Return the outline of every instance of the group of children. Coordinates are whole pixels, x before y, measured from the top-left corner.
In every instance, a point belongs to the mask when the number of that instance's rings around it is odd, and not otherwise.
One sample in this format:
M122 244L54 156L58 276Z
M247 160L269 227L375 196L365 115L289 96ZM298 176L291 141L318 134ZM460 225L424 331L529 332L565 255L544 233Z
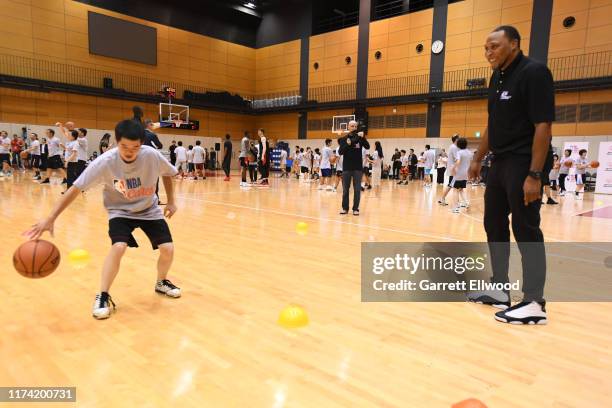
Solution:
M59 173L63 183L69 188L85 168L88 160L87 128L76 128L71 121L64 124L58 122L56 125L66 140L64 141L56 134L55 130L50 128L45 131L45 137L39 138L38 134L33 132L24 139L14 135L13 141L9 140L7 131L0 131L0 162L2 166L0 177L11 177L13 169L22 169L30 168L34 171L33 179L43 185L50 184L50 179L54 173ZM19 146L17 148L10 148L9 143ZM41 173L45 175L44 180Z
M553 167L549 174L550 184L548 190L559 191L558 197L564 197L567 193L566 186L566 182L570 176L570 168L575 167L574 181L576 186L574 196L576 200L583 200L584 191L587 173L587 169L592 169L596 168L596 162L590 162L586 159L588 153L586 149L579 150L579 156L575 159L571 158L572 153L572 149L565 149L561 160L557 154L553 154ZM548 195L550 200L551 195L549 191Z

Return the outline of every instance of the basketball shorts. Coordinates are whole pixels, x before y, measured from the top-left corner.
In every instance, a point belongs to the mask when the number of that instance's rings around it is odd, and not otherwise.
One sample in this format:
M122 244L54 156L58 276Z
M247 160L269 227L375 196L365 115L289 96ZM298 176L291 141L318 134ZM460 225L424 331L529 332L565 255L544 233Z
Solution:
M119 243L125 243L130 247L137 247L139 246L132 233L136 228L140 228L148 238L154 250L158 249L159 245L173 242L171 234L167 222L163 219L151 220L131 219L118 217L109 220L109 234L112 244Z
M301 168L300 172L304 174L305 173L309 173L309 171L308 167L304 166L301 166L300 170Z
M408 167L404 166L400 168L400 175L404 176L408 176L409 175L409 171Z
M204 164L202 163L195 163L194 166L195 164L195 169L199 170L203 170L204 166Z
M240 157L239 160L240 166L244 168L247 168L248 166L248 161L246 157Z
M363 167L363 173L365 176L369 176L370 175L370 171L369 167Z
M48 158L47 168L51 169L58 169L63 168L63 164L60 155L56 155Z
M327 168L325 169L321 169L322 178L323 177L330 177L332 176L332 172L331 168Z
M426 175L431 175L432 171L433 170L429 168L425 168L424 173Z
M193 172L195 171L195 167L194 163L188 163L188 172Z
M41 159L40 155L31 155L31 166L34 168L39 168L41 163Z
M177 170L182 171L187 170L186 161L177 161L175 166Z
M467 184L467 181L465 180L453 180L453 185L452 187L456 189L462 189L466 188Z
M5 162L10 164L10 155L7 153L3 153L1 154L0 155L0 165Z

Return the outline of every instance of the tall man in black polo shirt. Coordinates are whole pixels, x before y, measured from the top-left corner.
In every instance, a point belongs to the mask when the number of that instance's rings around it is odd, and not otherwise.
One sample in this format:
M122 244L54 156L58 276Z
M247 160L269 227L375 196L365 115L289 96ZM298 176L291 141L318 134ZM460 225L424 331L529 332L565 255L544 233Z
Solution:
M488 175L485 197L484 224L490 249L494 283L508 283L510 229L508 215L512 213L512 229L522 256L524 301L510 307L509 293L497 292L472 296L470 300L492 305L505 310L495 313L495 319L502 322L518 324L545 324L547 320L543 295L546 275L546 263L543 233L540 228L540 213L543 176L548 173L552 165L551 124L555 115L553 76L547 67L524 56L520 48L520 35L513 26L500 26L487 36L484 54L494 70L489 86L488 109L488 125L470 168L470 177L477 179L481 168L481 161L489 149L494 155Z
M363 170L362 157L362 146L369 150L370 146L369 143L364 136L362 132L357 132L357 121L350 121L348 125L349 133L345 136L338 139L339 148L338 153L343 156L343 167L342 178L343 186L342 209L341 214L347 214L349 209L349 195L351 182L352 180L354 192L353 205L352 209L355 216L359 215L359 210L361 186L361 182Z

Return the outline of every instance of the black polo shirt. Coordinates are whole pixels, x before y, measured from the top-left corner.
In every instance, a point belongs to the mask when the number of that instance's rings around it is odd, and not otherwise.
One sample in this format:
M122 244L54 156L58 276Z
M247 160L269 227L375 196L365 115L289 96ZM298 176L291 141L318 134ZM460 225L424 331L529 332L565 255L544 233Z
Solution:
M497 156L509 154L531 155L533 140L535 132L535 124L555 121L555 109L553 79L551 72L546 65L533 61L519 52L514 61L504 70L495 70L490 80L488 98L488 138L490 150Z

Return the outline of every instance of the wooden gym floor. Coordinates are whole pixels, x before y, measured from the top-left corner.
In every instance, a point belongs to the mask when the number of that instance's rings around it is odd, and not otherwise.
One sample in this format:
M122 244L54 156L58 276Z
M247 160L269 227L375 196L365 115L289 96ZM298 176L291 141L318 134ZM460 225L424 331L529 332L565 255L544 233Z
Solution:
M318 192L315 186L274 178L270 190L239 190L237 176L228 184L219 177L201 181L177 181L179 211L170 223L176 244L175 262L170 277L184 290L182 299L163 298L153 293L156 257L140 230L136 236L142 247L128 252L111 293L119 309L108 321L93 320L90 308L99 284L100 266L108 249L107 224L99 187L78 199L57 221L54 241L64 258L57 272L43 280L27 280L12 270L12 252L22 240L19 234L48 211L63 187L36 185L29 175L0 180L1 279L0 292L0 386L77 386L77 407L362 407L445 407L472 396L492 407L607 407L612 396L611 303L550 303L548 326L515 327L495 322L490 307L464 303L360 303L360 241L484 241L482 222L482 187L469 188L472 208L458 216L436 204L436 188L428 194L415 184L405 187L383 181L382 191L364 193L361 217L339 216L340 193ZM587 195L582 203L567 197L561 206L543 206L543 228L547 241L608 241L612 219L575 216L581 212L612 205L612 197ZM291 302L303 306L310 316L309 326L296 330L283 329L276 323L280 311ZM75 270L66 261L70 249L87 249L93 258L87 269ZM308 233L302 237L294 231L297 221L308 222Z

